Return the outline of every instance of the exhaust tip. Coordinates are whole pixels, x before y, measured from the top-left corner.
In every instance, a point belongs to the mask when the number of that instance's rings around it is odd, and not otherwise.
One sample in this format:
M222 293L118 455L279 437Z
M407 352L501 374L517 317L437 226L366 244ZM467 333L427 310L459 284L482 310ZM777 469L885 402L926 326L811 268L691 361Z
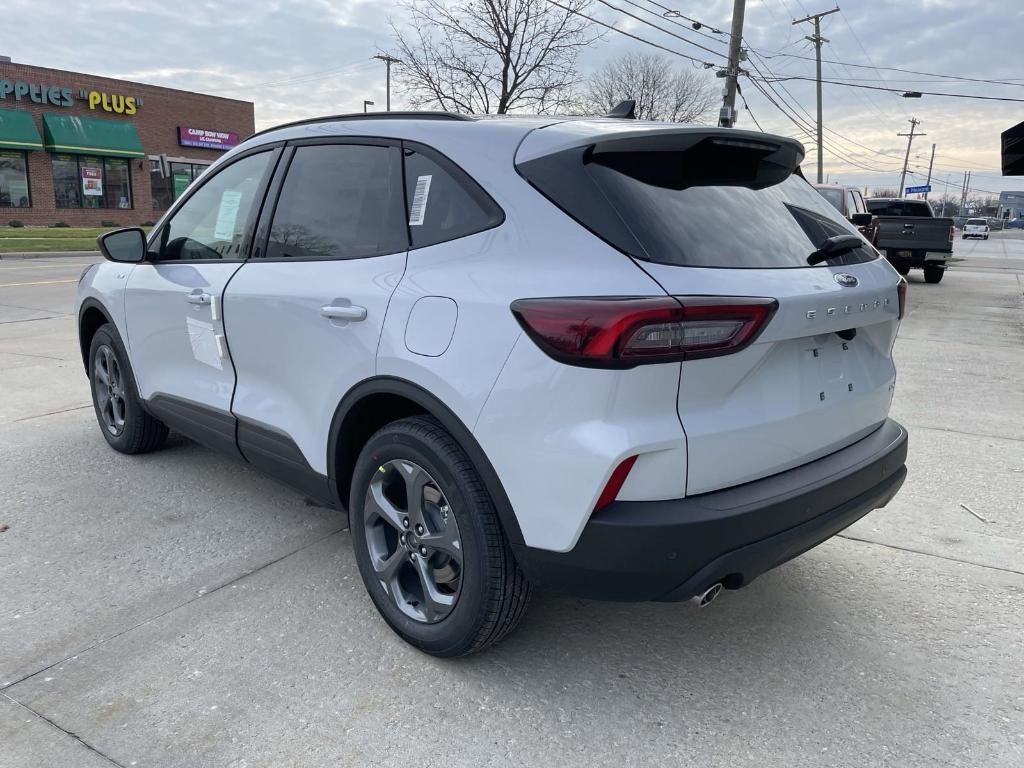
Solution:
M699 608L703 608L710 604L720 593L724 586L720 583L715 583L703 592L691 598L690 602Z

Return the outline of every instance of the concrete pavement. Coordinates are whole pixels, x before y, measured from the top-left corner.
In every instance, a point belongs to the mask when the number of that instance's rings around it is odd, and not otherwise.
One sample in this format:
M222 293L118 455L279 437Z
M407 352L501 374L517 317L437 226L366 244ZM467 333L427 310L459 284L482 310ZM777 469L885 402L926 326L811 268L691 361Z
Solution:
M1024 252L1024 239L1005 237L956 245L959 261L937 287L910 273L909 311L896 346L899 376L893 414L911 429L910 476L896 500L823 545L701 611L673 604L621 605L538 595L519 631L488 653L467 660L440 662L406 647L377 617L359 579L342 518L242 465L179 438L148 457L125 457L110 451L97 431L69 311L83 258L0 261L0 521L11 527L0 536L0 763L5 766L378 766L656 766L1011 766L1024 764Z

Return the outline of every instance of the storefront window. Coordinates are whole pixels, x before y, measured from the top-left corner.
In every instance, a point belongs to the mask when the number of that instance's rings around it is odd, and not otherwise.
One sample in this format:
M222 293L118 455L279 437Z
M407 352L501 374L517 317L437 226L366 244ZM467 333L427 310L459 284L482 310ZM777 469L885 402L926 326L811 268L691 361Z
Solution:
M191 182L205 171L208 165L204 164L170 161L170 172L168 176L161 175L159 160L151 160L151 187L154 210L166 210L185 190Z
M57 208L82 208L80 189L80 180L77 157L72 155L53 155L52 159L56 204Z
M57 208L131 208L132 204L129 161L121 158L104 158L92 156L53 155L54 187Z
M105 164L105 185L104 194L107 208L117 208L126 209L131 207L130 162L124 159L106 159Z
M26 157L25 152L1 151L0 156L0 207L16 207L20 208L29 207L31 203L29 190Z

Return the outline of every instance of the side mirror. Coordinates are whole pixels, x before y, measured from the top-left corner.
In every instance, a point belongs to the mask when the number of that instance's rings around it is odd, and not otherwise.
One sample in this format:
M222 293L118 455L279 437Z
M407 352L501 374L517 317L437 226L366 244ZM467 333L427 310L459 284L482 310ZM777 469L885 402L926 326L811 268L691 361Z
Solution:
M110 261L125 263L138 263L144 260L147 251L146 236L144 231L140 228L126 228L104 233L97 238L97 242L102 255Z
M850 216L851 223L855 226L859 227L866 226L870 226L874 217L872 213L855 213Z

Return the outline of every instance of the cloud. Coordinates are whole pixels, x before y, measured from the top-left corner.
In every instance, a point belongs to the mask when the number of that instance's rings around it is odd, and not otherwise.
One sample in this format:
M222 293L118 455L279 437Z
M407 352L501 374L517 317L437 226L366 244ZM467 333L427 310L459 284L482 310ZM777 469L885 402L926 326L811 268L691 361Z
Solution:
M199 0L189 3L54 0L7 0L4 25L23 34L7 36L3 53L20 62L113 76L255 101L258 128L314 115L361 111L364 98L384 105L384 66L370 57L391 45L388 15L396 12L395 0ZM997 177L1000 132L1024 118L1024 105L927 96L911 101L889 92L825 85L826 171L856 184L896 184L906 146L896 134L907 131L910 116L917 117L926 136L914 143L911 155L914 173L926 174L931 142L938 143L934 175L977 169L992 189L1003 184ZM967 7L959 0L905 0L893 3L851 2L823 21L826 59L869 66L873 63L926 72L952 73L985 78L1021 78L1017 63L1024 10L1000 0L976 0ZM809 24L793 25L791 14L809 7L808 2L748 2L743 41L765 58L751 57L744 68L783 76L814 77L813 48L803 37L812 31ZM646 39L722 66L728 37L709 32L709 26L729 31L732 0L709 0L685 6L706 25L700 32L661 17L658 5L640 0L653 14L618 0L609 2L718 53L709 52L595 3L588 12ZM804 127L799 129L746 80L741 85L754 116L764 129L803 139L813 160L814 83L792 79L775 86ZM1024 96L1024 88L952 81L916 82L935 78L826 63L825 79L903 89ZM608 32L579 59L582 73L594 71L611 57L647 47L615 32ZM742 111L739 126L753 129L751 114ZM395 94L392 103L402 106L401 94ZM694 66L680 57L679 66Z

